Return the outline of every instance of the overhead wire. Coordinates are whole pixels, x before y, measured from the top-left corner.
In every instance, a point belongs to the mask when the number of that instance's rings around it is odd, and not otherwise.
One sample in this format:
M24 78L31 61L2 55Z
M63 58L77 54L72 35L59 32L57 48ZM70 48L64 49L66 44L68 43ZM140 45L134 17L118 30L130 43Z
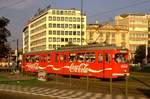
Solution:
M6 5L2 7L0 7L0 10L7 8L10 6L14 6L21 3L25 2L27 0L19 0L19 1Z
M143 4L150 2L150 0L146 0L146 1L139 2L125 6L113 9L106 11L100 12L96 14L91 15L88 17L92 17L101 16L108 13L112 13L112 12L124 9L133 7L134 6L140 5Z

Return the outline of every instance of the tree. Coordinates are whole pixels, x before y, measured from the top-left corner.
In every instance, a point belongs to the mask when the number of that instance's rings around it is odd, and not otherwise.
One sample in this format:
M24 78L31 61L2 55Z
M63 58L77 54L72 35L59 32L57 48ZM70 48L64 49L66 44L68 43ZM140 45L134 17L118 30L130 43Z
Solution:
M0 17L0 58L2 58L8 55L10 48L7 42L7 39L10 35L11 37L11 35L10 31L5 27L8 25L9 21L10 20L4 17Z
M143 63L143 59L145 59L145 55L146 51L145 50L146 46L144 45L140 45L142 46L139 46L135 52L134 63Z

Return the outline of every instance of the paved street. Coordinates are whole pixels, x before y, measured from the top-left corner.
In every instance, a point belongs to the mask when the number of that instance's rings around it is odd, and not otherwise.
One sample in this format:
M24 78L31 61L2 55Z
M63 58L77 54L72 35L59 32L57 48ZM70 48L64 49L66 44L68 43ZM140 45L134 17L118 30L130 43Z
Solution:
M20 93L26 96L27 97L28 95L31 96L37 96L44 97L40 99L47 99L49 96L49 99L124 99L124 96L120 95L113 96L113 98L109 95L108 94L94 93L82 91L73 90L65 89L67 90L57 89L46 88L34 87L25 87L21 86L13 85L0 84L0 91L7 92ZM149 98L140 97L128 96L128 99L147 99ZM29 97L27 98L25 99L29 99L29 98ZM14 96L13 94L12 98ZM32 99L34 98L30 98L30 99ZM15 99L14 97L13 99ZM38 99L37 97L36 99Z

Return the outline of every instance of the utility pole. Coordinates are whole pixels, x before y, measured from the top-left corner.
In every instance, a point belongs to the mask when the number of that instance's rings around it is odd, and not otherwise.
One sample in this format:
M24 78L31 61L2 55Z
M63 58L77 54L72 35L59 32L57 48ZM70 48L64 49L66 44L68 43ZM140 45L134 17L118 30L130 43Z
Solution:
M81 41L80 39L80 44L82 47L82 42L83 44L82 39L82 30L83 26L82 25L82 21L83 9L83 0L81 0L81 19L80 20L81 24L80 29L81 27L80 37Z
M19 39L16 40L17 52L16 58L17 66L17 70L19 66L18 62L18 60L19 54L18 56L19 46Z

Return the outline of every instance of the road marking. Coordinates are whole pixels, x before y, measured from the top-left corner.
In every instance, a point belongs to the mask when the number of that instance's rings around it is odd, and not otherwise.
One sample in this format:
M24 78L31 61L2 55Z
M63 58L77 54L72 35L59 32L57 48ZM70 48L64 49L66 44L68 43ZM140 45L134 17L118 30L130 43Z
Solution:
M44 88L36 87L27 87L16 85L8 85L0 84L0 91L15 92L24 94L28 94L37 95L49 97L53 98L68 99L68 98L71 99L113 99L111 98L118 99L122 99L126 98L122 95L118 95L111 97L111 95L98 93L87 92L74 90L71 90L67 89L69 90L57 89ZM128 96L128 99L147 99L143 97L142 97Z

